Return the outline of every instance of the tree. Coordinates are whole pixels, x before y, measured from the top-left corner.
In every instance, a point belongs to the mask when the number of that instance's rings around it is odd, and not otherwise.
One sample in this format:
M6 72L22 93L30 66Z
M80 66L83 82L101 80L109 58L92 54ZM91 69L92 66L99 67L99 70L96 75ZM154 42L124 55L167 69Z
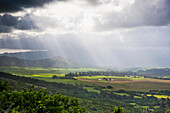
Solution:
M28 90L25 89L20 92L16 91L11 91L9 92L7 91L8 85L6 82L4 83L3 84L1 80L0 83L0 87L4 88L3 89L3 91L1 88L0 95L0 112L5 112L20 113L18 112L25 113L65 113L84 113L85 111L86 110L82 107L80 105L77 98L69 98L66 96L61 95L63 94L56 95L46 94L48 93L41 90L43 89L38 90L38 91L33 88L35 87L32 87Z
M3 83L0 79L0 92L4 91L2 90L6 90L6 91L10 89L12 87L8 86L8 81L6 81Z

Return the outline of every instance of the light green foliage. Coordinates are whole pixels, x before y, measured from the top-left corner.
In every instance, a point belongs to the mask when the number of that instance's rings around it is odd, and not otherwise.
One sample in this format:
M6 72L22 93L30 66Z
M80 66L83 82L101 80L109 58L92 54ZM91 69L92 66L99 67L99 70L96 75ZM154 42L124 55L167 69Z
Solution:
M85 112L85 109L81 107L77 99L75 98L69 98L60 94L58 95L49 95L41 90L37 91L33 89L35 88L33 87L28 90L25 89L20 92L16 91L12 91L8 92L6 89L6 88L0 92L0 112L8 112L17 113L21 112L28 113L66 113L81 113ZM0 86L2 86L5 84L5 88L6 87L8 87L8 84L0 82Z
M114 107L113 112L111 113L124 113L123 107L122 109L119 105L118 107Z
M166 113L170 113L170 110L167 110Z

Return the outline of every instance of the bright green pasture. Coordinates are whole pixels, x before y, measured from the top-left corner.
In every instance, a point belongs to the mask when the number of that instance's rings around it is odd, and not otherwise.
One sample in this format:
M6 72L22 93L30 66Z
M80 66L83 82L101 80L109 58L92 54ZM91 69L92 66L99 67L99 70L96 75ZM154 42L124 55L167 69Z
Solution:
M134 96L134 98L143 98L139 96L138 96Z
M115 94L123 96L129 96L129 94L125 93L115 93Z
M129 104L135 106L137 104L135 103L131 103Z

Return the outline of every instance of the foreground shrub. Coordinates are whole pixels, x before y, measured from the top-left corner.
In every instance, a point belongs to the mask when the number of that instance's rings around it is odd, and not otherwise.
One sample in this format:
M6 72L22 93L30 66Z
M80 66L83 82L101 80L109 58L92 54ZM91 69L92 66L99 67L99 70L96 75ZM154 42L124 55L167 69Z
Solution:
M0 112L5 112L20 113L18 112L25 113L84 113L85 111L86 110L82 107L80 105L77 99L75 98L69 98L66 96L61 95L63 94L55 95L49 95L45 92L40 89L40 90L37 91L33 89L35 88L33 87L28 90L25 89L20 92L16 91L8 91L9 87L7 82L4 83L0 81Z

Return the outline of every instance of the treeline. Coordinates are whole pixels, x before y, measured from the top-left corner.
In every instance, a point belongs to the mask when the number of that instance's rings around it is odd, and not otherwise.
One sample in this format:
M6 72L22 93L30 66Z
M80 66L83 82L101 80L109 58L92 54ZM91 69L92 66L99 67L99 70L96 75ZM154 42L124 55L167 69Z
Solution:
M170 80L170 78L165 78L152 76L144 76L144 78L148 78L157 79L166 80Z
M51 79L67 79L78 80L73 77L69 76L59 77L55 75L51 77L53 78Z
M71 77L86 76L96 76L100 75L107 76L135 76L136 75L137 76L139 74L132 72L117 72L109 71L111 72L103 71L89 71L87 72L71 72L67 74L65 74L65 77Z

